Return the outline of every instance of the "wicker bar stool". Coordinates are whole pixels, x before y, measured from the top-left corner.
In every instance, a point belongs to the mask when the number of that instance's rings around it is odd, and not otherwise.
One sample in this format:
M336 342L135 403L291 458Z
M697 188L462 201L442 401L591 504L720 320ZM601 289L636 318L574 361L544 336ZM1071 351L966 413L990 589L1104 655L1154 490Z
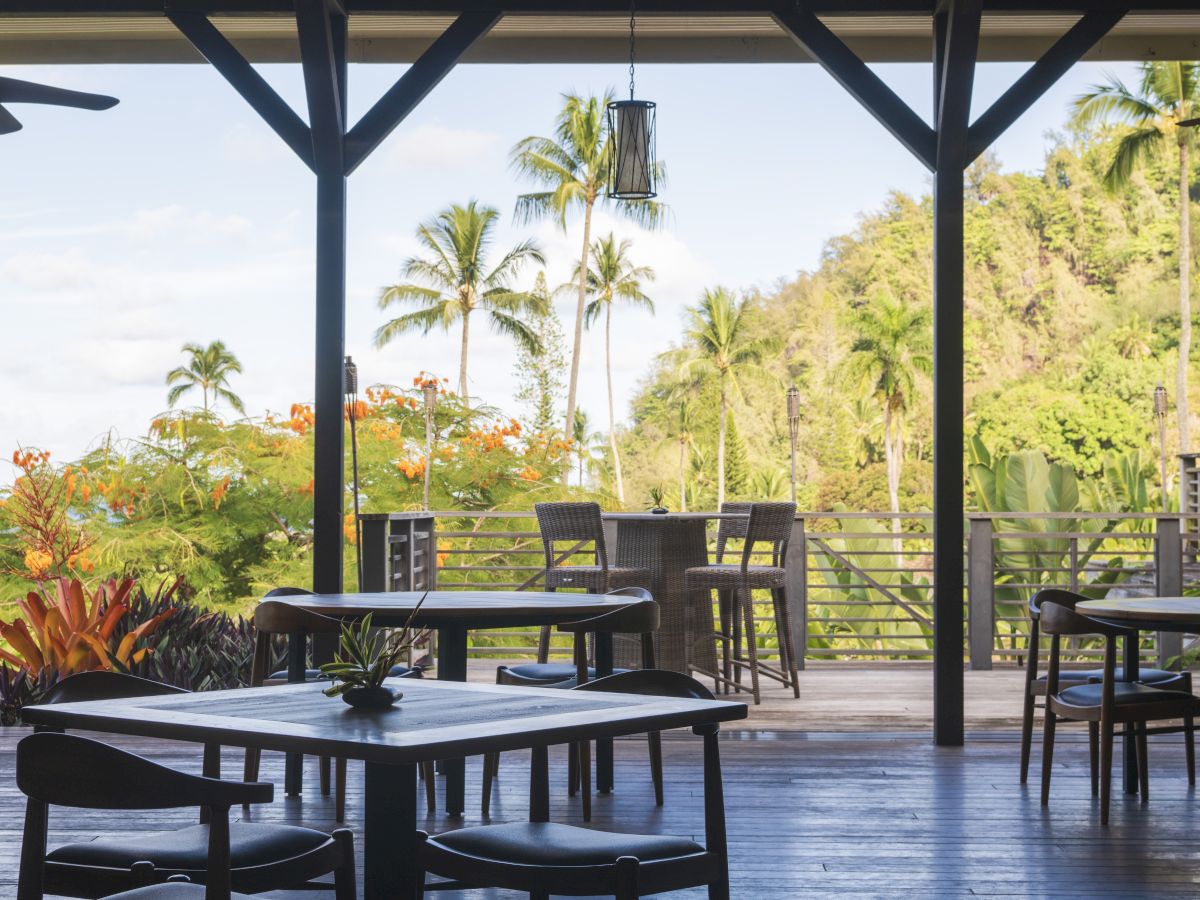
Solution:
M315 634L340 634L342 621L272 599L281 597L309 595L313 592L303 589L286 587L271 590L254 610L254 620L256 635L250 682L251 687L322 680L320 669L307 669L303 655L296 659L288 658L288 670L272 672L272 638L277 635L308 637ZM336 762L335 789L335 816L337 823L344 821L346 790L346 760L340 757ZM262 752L254 747L246 750L243 779L248 782L257 781ZM422 773L426 786L427 809L432 813L436 810L435 784L432 763L422 764ZM320 791L324 797L330 793L330 758L320 757ZM420 670L395 665L390 673L390 677L420 677Z
M721 513L743 513L745 518L720 519L715 564L686 569L686 584L689 591L718 591L720 628L716 635L723 648L722 672L711 674L727 689L741 690L741 670L749 668L752 692L755 704L761 703L759 677L760 673L791 688L795 697L799 698L799 683L795 650L792 639L787 599L787 574L784 564L796 508L794 503L722 504ZM779 647L779 666L775 667L759 661L755 634L752 590L770 590ZM771 565L750 564L755 546L761 542L771 546ZM743 540L740 563L726 563L725 558L728 541ZM744 624L746 655L741 657L741 632Z
M534 504L545 557L545 588L552 592L562 589L579 589L586 593L603 594L624 587L650 587L650 571L646 568L610 566L599 504L592 502L556 502ZM594 547L595 565L561 565L575 552L590 542ZM537 663L548 664L551 630L548 626L541 629ZM570 542L571 546L564 550L557 549L557 545ZM570 677L572 670L562 677Z

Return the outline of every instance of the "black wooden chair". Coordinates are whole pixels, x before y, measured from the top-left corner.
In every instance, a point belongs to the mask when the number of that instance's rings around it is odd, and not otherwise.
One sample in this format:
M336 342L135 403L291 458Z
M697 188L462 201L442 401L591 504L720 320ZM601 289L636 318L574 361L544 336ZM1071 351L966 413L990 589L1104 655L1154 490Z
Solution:
M1150 733L1173 733L1184 731L1189 785L1195 785L1194 719L1200 712L1200 699L1184 691L1163 689L1135 682L1119 681L1116 676L1118 641L1126 637L1127 630L1083 616L1068 606L1046 600L1040 607L1041 630L1051 637L1044 725L1041 796L1041 805L1048 805L1057 719L1088 721L1091 738L1092 792L1100 795L1102 825L1108 825L1111 789L1113 744L1116 723L1125 726L1121 734L1136 737L1142 802L1148 801L1148 779L1147 738ZM1062 636L1102 635L1105 642L1104 664L1101 681L1062 687L1060 665ZM1148 728L1148 722L1181 719L1183 727ZM1097 736L1099 773L1097 778Z
M78 735L38 732L21 740L17 748L17 786L27 797L17 900L40 900L46 894L95 899L184 877L197 884L213 884L207 900L228 895L232 888L246 893L317 888L316 878L333 872L336 900L355 900L353 837L347 829L330 834L295 826L239 823L229 824L231 806L272 802L272 784L231 782L179 772L121 750ZM200 807L209 810L210 824L157 833L134 832L63 845L47 853L48 812L51 805L82 809L134 811ZM182 892L172 885L171 892L148 895L168 897Z
M269 673L273 662L272 642L276 635L286 635L305 647L309 636L320 634L339 635L343 624L340 620L290 605L271 598L311 595L309 590L286 587L271 590L256 607L254 613L256 636L250 683L252 687L275 684L298 683L323 679L320 669L306 668L307 660L303 658L288 659L288 669ZM337 759L335 781L335 818L338 823L344 822L346 793L346 759ZM257 781L262 751L252 747L245 752L245 781ZM421 767L427 795L427 808L431 814L436 811L436 783L432 777L433 767L432 763ZM321 796L328 796L330 791L330 757L321 757L319 763ZM390 672L390 677L421 677L421 669L397 665Z
M545 560L544 583L547 591L555 592L560 589L581 590L586 593L601 594L623 587L648 587L651 578L649 568L611 566L604 534L600 506L593 502L555 502L534 504ZM595 565L563 565L580 549L590 544L593 549ZM543 627L539 643L538 664L548 664L551 631L549 627Z
M760 704L760 673L791 688L795 697L799 697L798 663L792 638L787 599L787 576L785 561L796 510L794 503L722 504L721 513L745 513L747 518L723 519L719 522L715 563L687 569L685 575L688 592L717 590L720 624L717 636L722 646L722 673L708 673L727 689L741 690L741 669L749 668L754 702ZM752 591L757 589L770 590L779 648L779 666L770 666L758 659ZM771 565L751 564L756 544L770 545ZM740 561L732 563L725 561L727 542L738 539L743 541ZM741 655L743 624L746 649L745 659Z
M531 759L530 822L469 827L431 837L421 832L416 857L419 869L419 896L424 896L426 872L451 881L429 885L429 889L498 887L528 893L532 900L546 900L552 895L579 896L603 895L625 900L694 887L708 886L710 900L729 900L727 847L717 725L693 728L704 737L704 779L705 845L683 836L615 833L549 822L548 748L535 748ZM701 684L679 673L643 669L598 679L574 689L652 694L660 696L691 697L710 695Z
M569 689L595 678L596 670L588 658L589 636L593 646L600 635L610 640L616 635L637 635L640 643L642 669L654 669L656 664L654 638L659 622L659 607L645 588L628 587L607 592L609 596L631 597L641 602L593 618L558 625L556 630L574 635L572 664L536 663L497 667L497 683L501 685ZM575 748L570 757L568 778L571 797L582 784L584 820L590 821L590 759L586 749ZM489 816L493 782L499 771L499 753L485 755L483 776L482 815ZM650 736L651 765L657 803L662 806L663 788L660 739L656 733ZM585 774L580 767L580 759L585 759L589 771Z
M1029 603L1030 631L1025 676L1020 762L1020 784L1026 784L1031 754L1035 709L1044 708L1037 700L1045 697L1047 689L1047 675L1039 671L1040 640L1039 621L1043 602L1052 602L1071 609L1088 597L1060 588L1046 588L1037 592ZM1161 669L1138 667L1139 683L1192 693L1192 681L1190 672L1175 672ZM1059 670L1059 687L1064 688L1077 684L1098 683L1103 680L1103 668ZM1124 668L1118 664L1114 675L1118 681L1124 680ZM1089 735L1094 743L1095 733Z

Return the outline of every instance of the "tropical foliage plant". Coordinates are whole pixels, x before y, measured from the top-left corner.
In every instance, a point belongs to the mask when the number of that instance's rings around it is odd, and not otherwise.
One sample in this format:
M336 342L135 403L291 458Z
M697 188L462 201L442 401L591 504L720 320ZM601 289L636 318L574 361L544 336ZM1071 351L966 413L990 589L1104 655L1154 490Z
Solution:
M341 695L354 688L379 688L392 670L422 636L412 625L424 601L422 596L402 628L394 630L372 629L372 615L368 614L361 621L342 624L338 646L334 661L321 665L321 673L333 682L324 692L329 697Z

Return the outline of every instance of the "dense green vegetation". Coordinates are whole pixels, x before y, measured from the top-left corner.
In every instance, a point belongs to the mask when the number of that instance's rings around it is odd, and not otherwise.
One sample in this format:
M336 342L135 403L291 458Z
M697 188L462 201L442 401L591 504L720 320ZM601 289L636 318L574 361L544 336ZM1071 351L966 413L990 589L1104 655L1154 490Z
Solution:
M1113 132L1078 132L1058 137L1040 173L1005 173L994 159L984 158L969 171L966 232L966 431L997 453L1036 448L1086 479L1102 475L1109 452L1140 451L1145 474L1154 478L1158 443L1151 404L1156 383L1172 384L1179 343L1178 283L1179 203L1176 156L1150 153L1111 190L1104 182L1113 157ZM877 211L863 215L855 231L829 240L820 266L772 289L745 296L750 338L785 337L782 352L764 357L759 378L745 380L728 405L753 473L784 473L789 459L783 385L797 383L804 399L799 441L800 507L887 510L893 501L906 512L929 508L931 483L928 317L931 263L931 199L896 193ZM720 456L720 378L703 379L692 387L686 427L680 421L678 352L657 359L632 405L631 425L623 436L627 490L634 502L660 483L677 509L682 481L689 506L713 504L720 490L719 471L688 471L681 480L662 477L680 469L681 445L694 461ZM769 474L726 492L733 498L756 496ZM681 353L697 350L702 342L688 334ZM1179 437L1172 427L1167 451L1177 453Z

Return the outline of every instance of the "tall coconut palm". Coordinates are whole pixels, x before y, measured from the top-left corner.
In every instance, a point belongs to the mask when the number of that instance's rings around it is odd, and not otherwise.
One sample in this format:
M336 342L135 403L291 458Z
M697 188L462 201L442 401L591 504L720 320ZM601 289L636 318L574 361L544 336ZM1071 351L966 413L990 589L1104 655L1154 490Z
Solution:
M545 218L553 218L565 232L570 214L581 210L583 215L583 232L578 272L586 272L592 239L591 234L593 211L597 204L607 202L606 187L613 143L608 127L606 109L614 95L610 89L603 97L565 94L552 137L531 136L517 142L510 155L513 170L546 189L520 196L516 205L517 218L527 222ZM565 422L568 433L573 429L587 292L586 280L579 277L573 345ZM665 206L652 201L618 202L615 208L622 215L646 227L658 227L665 219Z
M1180 336L1177 369L1176 399L1180 452L1189 452L1188 365L1192 338L1189 156L1194 137L1194 118L1200 110L1200 65L1194 62L1156 61L1141 64L1141 84L1135 92L1113 76L1107 84L1096 86L1075 100L1075 121L1083 127L1104 121L1128 126L1117 138L1114 153L1104 177L1105 186L1114 190L1128 184L1135 168L1154 154L1167 151L1173 145L1178 160L1178 199L1180 222L1179 255L1179 282Z
M590 422L588 414L583 409L577 409L575 413L574 424L572 431L572 451L577 458L579 486L582 487L584 483L586 467L590 466L595 460L593 445L598 435L590 430Z
M201 389L203 408L206 413L210 411L210 394L212 407L219 400L223 400L240 413L245 413L242 399L228 388L229 375L242 372L241 362L226 347L222 341L214 341L206 346L191 343L183 345L182 350L189 358L186 365L175 368L166 375L166 383L170 388L167 399L170 406L174 406L184 393L197 388Z
M904 446L904 418L918 390L918 376L932 372L932 341L931 318L928 308L911 306L887 293L882 293L859 310L855 323L857 335L847 359L848 375L862 383L880 405L884 420L884 451L893 530L897 534L900 530L898 497Z
M623 240L618 243L612 233L593 242L591 249L591 264L586 273L587 292L592 298L585 310L585 324L590 328L603 314L605 335L605 356L608 408L609 443L613 457L614 475L618 501L623 504L625 500L621 464L616 436L611 357L611 323L613 306L619 301L653 312L653 302L642 290L643 282L653 280L656 276L651 268L633 265L629 257L631 241ZM578 264L572 277L572 283L579 284L580 276Z
M707 376L716 378L719 390L719 423L717 453L717 503L719 507L725 500L727 419L730 395L741 396L741 380L751 374L763 375L760 364L777 342L769 336L755 336L751 330L751 311L747 300L737 298L724 287L705 290L698 306L686 309L687 323L686 336L691 346L685 349L680 362L680 377L699 380Z
M679 486L680 512L687 512L687 477L689 450L694 442L693 432L694 426L694 408L690 400L685 397L676 395L673 399L676 411L676 439L679 450Z
M462 323L459 371L459 394L467 402L470 316L477 310L487 312L494 331L511 337L528 350L538 353L540 345L534 328L521 317L526 313L544 311L545 299L533 294L515 291L511 283L526 262L544 263L542 253L533 241L523 241L507 251L494 267L489 268L488 254L500 212L471 199L465 206L454 204L417 228L417 240L428 252L427 257L411 257L403 263L403 277L417 280L384 287L379 298L380 310L395 306L417 306L416 310L391 319L377 329L374 339L379 348L401 335L417 330L426 335L436 327L448 332L454 323Z

